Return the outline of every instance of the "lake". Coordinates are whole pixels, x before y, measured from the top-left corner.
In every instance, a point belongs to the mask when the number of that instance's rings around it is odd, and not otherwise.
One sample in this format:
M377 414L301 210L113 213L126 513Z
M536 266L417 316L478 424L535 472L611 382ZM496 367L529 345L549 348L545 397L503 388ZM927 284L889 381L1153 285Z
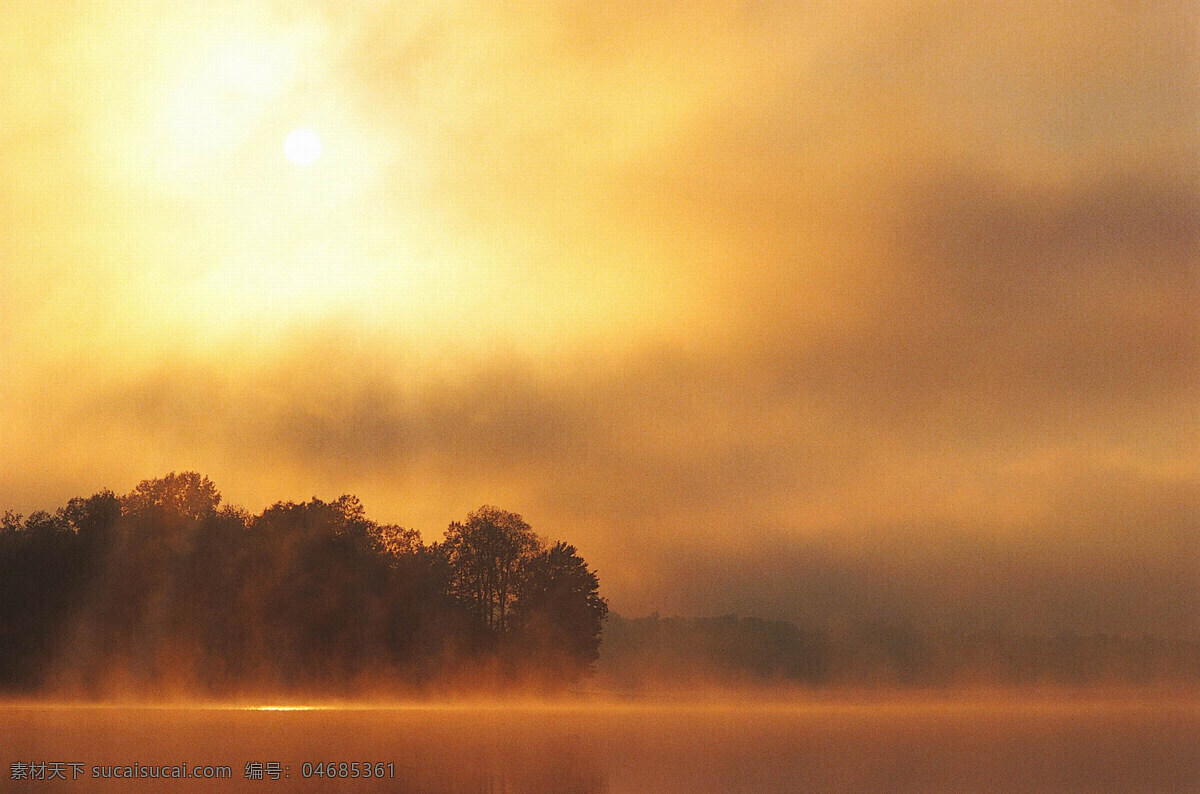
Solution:
M1050 695L997 697L967 696L853 698L827 695L783 702L609 702L441 704L305 708L163 707L8 704L0 707L0 789L39 791L196 791L200 790L498 792L1069 791L1200 791L1200 697ZM96 778L92 775L181 771L185 762L190 775L199 767L229 767L231 777L222 781ZM67 780L20 782L11 778L36 770L40 762Z

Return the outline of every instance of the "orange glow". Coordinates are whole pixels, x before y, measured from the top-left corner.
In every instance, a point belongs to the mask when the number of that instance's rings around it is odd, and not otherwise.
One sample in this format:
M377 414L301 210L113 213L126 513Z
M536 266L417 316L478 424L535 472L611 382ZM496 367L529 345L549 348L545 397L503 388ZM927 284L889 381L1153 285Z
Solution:
M0 22L0 512L54 509L70 497L190 468L212 476L229 502L257 512L274 500L357 493L378 520L417 527L428 541L482 502L512 507L547 535L571 537L600 572L615 612L756 613L788 619L845 612L985 625L1200 636L1193 561L1200 541L1200 332L1197 216L1200 211L1200 68L1194 5L1101 3L1087 10L1025 0L999 5L869 0L819 4L507 4L260 2L62 4L9 0Z

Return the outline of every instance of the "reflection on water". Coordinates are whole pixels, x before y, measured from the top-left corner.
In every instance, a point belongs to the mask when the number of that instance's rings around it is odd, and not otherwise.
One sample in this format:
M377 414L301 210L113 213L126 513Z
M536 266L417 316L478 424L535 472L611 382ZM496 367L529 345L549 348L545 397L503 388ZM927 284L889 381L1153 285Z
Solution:
M505 792L882 791L1200 791L1200 699L1038 699L1011 700L923 700L732 705L660 704L591 704L353 707L96 707L13 705L0 707L0 788L12 788L13 763L82 763L79 781L58 781L26 784L33 790L173 790ZM113 780L98 785L91 777L93 766L228 765L233 779L217 787L211 781ZM336 777L315 777L313 764L348 764L331 768ZM263 764L263 780L247 780L248 764ZM361 771L368 762L385 777L364 779ZM269 778L276 763L280 780Z

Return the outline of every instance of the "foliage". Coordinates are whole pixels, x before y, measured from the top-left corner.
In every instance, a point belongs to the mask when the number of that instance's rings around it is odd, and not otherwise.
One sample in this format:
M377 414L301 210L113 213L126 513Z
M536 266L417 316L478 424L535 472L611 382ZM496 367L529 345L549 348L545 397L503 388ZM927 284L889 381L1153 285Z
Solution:
M503 637L509 629L509 618L521 573L526 564L541 547L541 543L528 524L518 515L488 505L468 515L465 523L453 522L446 533L443 549L452 573L451 584L452 592L471 611L487 630Z
M556 675L569 677L574 666L581 660L591 664L598 659L602 624L608 613L607 603L599 594L598 577L578 554L574 546L559 542L529 558L524 567L520 594L514 611L522 651L529 656L540 660L540 667Z
M221 495L207 477L186 472L146 481L121 498L108 491L70 501L54 514L38 512L28 518L9 512L0 517L0 688L26 691L56 686L100 694L118 686L141 691L185 688L214 694L247 691L315 690L344 691L369 681L374 686L411 686L494 665L509 635L516 636L510 617L519 612L527 655L505 652L506 669L528 678L556 647L554 680L573 679L589 670L605 609L592 575L571 548L558 569L547 565L544 545L518 515L486 506L450 526L443 543L425 547L417 531L370 521L357 497L277 503L256 516L221 504ZM555 615L539 624L534 615Z

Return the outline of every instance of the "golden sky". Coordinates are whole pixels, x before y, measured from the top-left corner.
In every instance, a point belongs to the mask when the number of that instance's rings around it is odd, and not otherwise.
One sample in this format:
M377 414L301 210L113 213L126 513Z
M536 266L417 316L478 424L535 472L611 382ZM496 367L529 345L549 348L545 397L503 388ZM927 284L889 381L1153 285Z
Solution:
M484 502L520 512L544 535L572 540L595 566L616 611L911 618L944 624L1200 633L1200 3L1192 2L513 2L6 2L0 32L0 505L26 512L175 470L206 472L230 501L256 512L275 500L359 494L373 518L418 527L428 540ZM311 130L321 143L310 164L292 162L283 143L294 130Z

